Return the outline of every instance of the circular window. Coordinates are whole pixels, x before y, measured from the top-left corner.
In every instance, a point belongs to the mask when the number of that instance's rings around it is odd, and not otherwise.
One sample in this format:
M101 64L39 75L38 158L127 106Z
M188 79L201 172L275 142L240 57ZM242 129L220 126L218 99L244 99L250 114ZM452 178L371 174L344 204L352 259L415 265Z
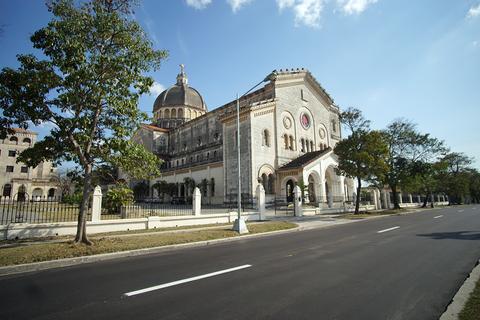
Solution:
M325 130L322 128L320 128L319 133L320 138L323 139L325 138L326 134Z
M309 116L305 113L302 113L300 116L300 122L304 129L308 129L310 126L310 120Z
M286 116L283 119L283 123L285 128L288 129L291 127L292 122L290 118Z

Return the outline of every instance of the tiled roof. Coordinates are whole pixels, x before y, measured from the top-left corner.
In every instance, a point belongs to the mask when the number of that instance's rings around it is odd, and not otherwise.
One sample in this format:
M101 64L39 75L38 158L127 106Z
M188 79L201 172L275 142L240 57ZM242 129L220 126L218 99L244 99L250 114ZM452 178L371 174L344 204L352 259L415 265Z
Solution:
M142 124L141 126L146 129L154 131L163 132L167 132L170 130L162 128L156 126L152 124Z
M12 128L13 131L15 131L15 133L19 133L32 134L38 134L35 132L31 131L21 128Z
M279 170L286 170L299 168L303 167L309 163L333 150L330 147L328 148L323 150L306 153L303 155L295 159L283 166L278 169Z

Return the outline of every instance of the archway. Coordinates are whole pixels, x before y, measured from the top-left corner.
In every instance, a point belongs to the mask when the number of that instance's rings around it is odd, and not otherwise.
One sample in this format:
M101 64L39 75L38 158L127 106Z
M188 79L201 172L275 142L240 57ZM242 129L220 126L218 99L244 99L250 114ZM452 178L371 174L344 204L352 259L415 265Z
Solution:
M18 188L17 197L17 201L24 202L26 199L26 187L23 185L22 185Z
M314 175L314 174L311 173L308 178L308 186L307 191L308 189L308 198L311 203L313 202L317 202L317 187L319 184L319 183Z
M50 188L48 191L48 198L53 198L55 195L55 188Z
M286 183L286 189L285 187L286 193L286 201L289 202L293 202L294 196L293 192L294 188L294 183L292 179L289 179Z
M327 205L332 208L334 200L336 196L335 191L336 193L335 187L336 181L336 177L333 166L329 166L325 172L325 191L326 199L323 200L329 204Z
M38 201L40 201L43 196L43 190L40 188L35 188L32 192L32 199Z

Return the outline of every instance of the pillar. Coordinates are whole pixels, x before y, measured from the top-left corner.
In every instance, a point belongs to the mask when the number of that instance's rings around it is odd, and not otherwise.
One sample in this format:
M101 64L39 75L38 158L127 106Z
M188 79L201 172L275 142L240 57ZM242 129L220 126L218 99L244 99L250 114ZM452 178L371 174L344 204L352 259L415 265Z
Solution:
M419 195L417 195L417 201L420 205L422 203L421 198L421 196Z
M257 208L259 216L259 220L262 221L264 216L265 216L265 191L263 186L261 185L263 184L258 184L256 190L256 194Z
M295 216L301 217L303 214L302 202L301 191L300 187L297 184L294 188L294 200Z
M413 203L413 201L412 194L407 195L409 196L409 203Z
M94 189L93 195L92 198L92 221L100 221L101 219L102 198L102 192L100 186L97 185Z
M388 209L389 206L388 195L386 191L387 190L382 190L382 208L384 209Z
M399 192L398 195L398 200L399 204L402 204L403 202L402 196L402 192Z
M194 192L193 190L192 201L193 215L197 216L201 214L201 193L198 187L195 187Z

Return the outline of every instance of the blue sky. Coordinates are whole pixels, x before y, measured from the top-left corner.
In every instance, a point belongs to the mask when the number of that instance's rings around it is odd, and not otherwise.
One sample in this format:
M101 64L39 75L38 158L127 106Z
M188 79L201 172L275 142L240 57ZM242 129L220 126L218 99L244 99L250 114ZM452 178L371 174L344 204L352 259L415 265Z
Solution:
M242 93L261 80L273 69L303 67L309 69L342 109L351 106L360 108L376 129L383 128L395 118L407 118L418 124L419 129L445 141L453 151L464 152L477 159L475 166L480 169L480 136L478 132L480 113L480 0L430 0L414 1L392 0L142 0L134 16L148 33L156 48L169 50L169 56L160 70L152 74L157 84L154 89L156 93L174 83L181 63L185 64L190 84L202 93L210 110L220 106ZM0 66L18 67L15 56L18 53L36 52L29 43L29 35L49 21L50 15L42 1L0 1L0 23L6 29L0 40ZM150 112L155 98L153 94L140 99L140 109ZM49 128L39 128L42 135Z

